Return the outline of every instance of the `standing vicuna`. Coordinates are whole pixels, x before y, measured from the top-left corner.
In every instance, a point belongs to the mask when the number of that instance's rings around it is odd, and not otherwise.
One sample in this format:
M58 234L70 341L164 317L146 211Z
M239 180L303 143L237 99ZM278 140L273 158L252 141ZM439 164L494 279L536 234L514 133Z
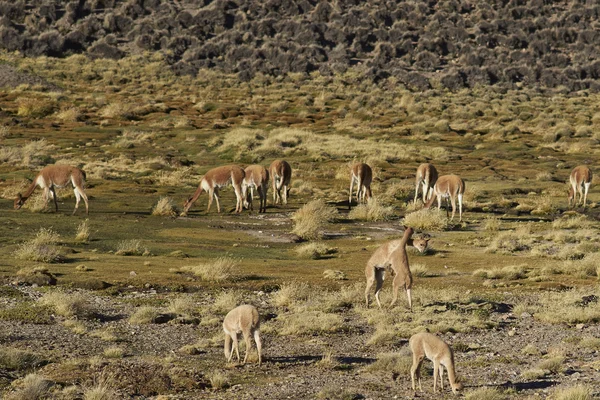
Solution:
M422 391L420 375L420 368L425 356L433 362L434 369L433 373L434 381L434 391L436 393L438 373L440 380L440 385L443 392L443 375L444 367L447 369L450 385L454 394L463 389L463 386L457 379L455 372L454 357L452 349L445 342L434 335L426 332L422 332L414 335L409 339L409 344L413 357L413 361L411 370L412 391L416 391L415 382L415 377L417 378L419 386L419 390Z
M583 207L585 208L586 205L588 192L590 187L593 176L592 171L587 166L581 165L573 169L570 175L570 179L571 189L569 190L568 201L570 207L571 205L575 206L578 204L577 197L578 192L580 196L580 200L584 199L583 200Z
M234 165L228 165L215 168L208 171L203 177L197 189L193 195L186 200L181 216L186 216L188 211L197 200L204 190L207 192L209 197L207 212L209 212L214 198L216 200L218 212L221 212L218 193L219 188L230 185L234 188L236 199L236 213L240 213L243 207L242 190L242 183L245 176L244 168Z
M428 200L424 206L425 209L429 209L437 197L438 209L441 209L442 197L449 198L452 206L452 212L451 221L454 217L456 208L456 201L458 198L459 210L459 221L462 221L462 213L463 197L465 189L465 184L463 180L456 175L450 174L452 175L444 175L439 177L434 187L433 196Z
M365 269L365 273L367 281L365 292L366 306L369 307L369 294L371 288L376 281L376 287L375 298L380 309L381 307L379 296L385 277L386 270L393 272L394 276L393 281L393 297L389 307L391 307L396 303L398 295L398 290L400 286L404 286L407 295L409 308L412 310L411 288L412 286L412 276L410 271L408 257L406 251L406 246L413 246L422 253L424 252L430 239L429 235L423 235L423 237L416 239L411 239L414 232L412 227L406 227L402 238L388 242L378 248L373 254L368 261Z
M438 178L438 174L437 170L433 164L427 163L422 163L418 168L416 174L416 182L414 202L416 205L417 198L418 196L419 186L422 185L422 195L423 203L426 203L433 194L434 186Z
M240 305L229 312L226 316L223 323L223 329L225 334L224 353L228 362L232 362L233 352L231 348L231 344L233 340L233 348L237 355L238 363L240 359L238 344L238 334L242 332L246 346L246 351L243 363L246 363L251 346L251 336L253 336L256 343L258 354L258 364L260 365L262 361L262 347L259 330L260 326L260 318L257 309L251 305Z
M273 190L273 198L274 204L281 202L287 205L287 198L289 194L292 171L290 164L284 160L274 160L269 167L269 172L271 177ZM283 198L282 195L282 188L283 190Z
M351 208L352 200L353 185L356 181L357 186L356 193L357 204L366 203L372 196L370 185L372 181L372 170L370 166L364 163L354 163L351 168L349 198L349 208Z
M76 214L81 198L83 198L86 208L86 215L89 213L87 196L84 191L86 175L84 171L78 168L66 165L50 165L43 168L36 176L24 195L18 194L14 202L14 207L17 211L26 202L38 186L44 190L43 194L45 203L47 205L49 194L53 197L56 213L58 210L57 197L55 191L55 187L61 188L66 186L70 183L73 187L76 200L75 208L72 215Z
M260 165L250 165L245 170L245 175L242 186L243 190L244 207L253 210L253 198L254 194L253 191L255 187L258 191L260 202L259 209L259 213L266 213L267 196L269 176L267 169ZM248 189L250 190L248 194Z

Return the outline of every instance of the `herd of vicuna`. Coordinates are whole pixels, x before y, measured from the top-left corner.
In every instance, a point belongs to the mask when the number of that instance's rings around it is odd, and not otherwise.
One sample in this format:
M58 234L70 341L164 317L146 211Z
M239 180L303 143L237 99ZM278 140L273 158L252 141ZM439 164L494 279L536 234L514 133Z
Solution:
M217 204L217 211L221 211L218 193L220 188L232 185L237 199L235 211L239 213L244 207L252 210L253 190L257 190L260 201L259 212L266 212L267 195L269 178L272 183L274 204L287 204L292 172L290 164L283 160L275 160L268 169L259 165L252 165L244 169L235 165L222 166L209 170L203 177L195 193L186 200L181 216L185 215L203 192L208 192L208 213L214 199ZM393 294L390 308L396 303L400 286L405 288L409 308L412 309L411 289L412 280L406 247L412 246L422 253L427 247L430 235L422 235L418 238L413 238L414 230L410 227L405 227L403 238L382 244L368 260L365 270L366 281L365 300L368 308L371 288L376 283L375 294L377 305L381 308L379 295L387 272L393 276ZM446 367L451 389L455 393L463 387L457 380L452 349L441 339L429 333L422 332L412 336L408 342L413 356L411 371L412 389L416 390L415 377L421 391L420 368L425 356L433 362L434 391L436 391L438 377L443 391L443 372ZM436 198L440 209L442 198L450 199L453 220L458 200L459 218L462 221L462 209L465 184L461 178L453 174L440 176L433 164L425 163L417 168L414 203L417 202L420 186L424 208L430 208ZM51 194L57 212L58 208L55 187L73 186L76 199L74 215L82 197L88 214L88 200L84 190L85 172L78 168L65 165L49 165L40 171L24 195L18 194L13 206L18 210L32 194L38 185L43 191L46 205ZM224 352L227 361L231 362L235 350L239 363L238 335L242 333L246 346L246 353L242 363L247 362L252 336L255 340L258 353L258 364L262 364L262 345L260 337L260 318L257 308L251 305L240 305L229 312L222 323L225 336ZM364 163L356 163L351 166L349 207L352 203L353 188L356 184L356 203L366 203L372 197L371 184L373 176L371 167ZM571 171L570 178L569 205L578 205L580 200L585 208L593 174L587 166L578 166Z

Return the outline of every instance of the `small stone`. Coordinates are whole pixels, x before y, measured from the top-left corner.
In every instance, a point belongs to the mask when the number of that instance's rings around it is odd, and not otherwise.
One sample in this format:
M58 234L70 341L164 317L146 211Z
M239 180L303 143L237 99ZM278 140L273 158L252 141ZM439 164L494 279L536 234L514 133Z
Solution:
M576 329L581 330L585 328L585 324L581 323L576 325Z
M533 315L527 312L523 312L520 316L522 318L531 318L532 316Z
M130 271L130 276L135 276L138 274L134 271Z

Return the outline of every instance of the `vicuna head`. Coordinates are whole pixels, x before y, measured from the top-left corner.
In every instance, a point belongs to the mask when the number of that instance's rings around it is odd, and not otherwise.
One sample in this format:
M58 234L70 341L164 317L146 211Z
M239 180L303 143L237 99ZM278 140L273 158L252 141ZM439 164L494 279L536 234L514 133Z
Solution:
M418 237L413 239L413 247L415 247L420 253L424 253L428 247L428 243L430 239L431 238L429 234L423 234L418 236Z

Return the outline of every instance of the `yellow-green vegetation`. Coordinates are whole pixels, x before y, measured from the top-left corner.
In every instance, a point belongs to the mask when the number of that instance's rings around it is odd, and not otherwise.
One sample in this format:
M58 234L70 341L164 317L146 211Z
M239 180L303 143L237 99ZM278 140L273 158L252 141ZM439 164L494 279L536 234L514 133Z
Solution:
M196 265L186 266L181 267L181 271L189 272L204 281L221 282L232 279L235 275L239 268L240 260L227 256L223 257L220 257L214 260Z
M593 391L592 387L585 385L575 385L575 386L564 388L559 388L552 394L551 399L556 400L589 400L593 399Z
M304 239L320 239L323 235L323 230L327 222L332 222L338 214L335 208L327 205L322 199L318 199L309 202L296 211L292 217L294 224L294 229L291 231Z
M210 395L210 388L227 388L217 396L231 399L246 391L248 397L263 398L279 387L282 397L293 397L296 383L308 388L305 397L387 397L391 386L400 393L410 393L406 339L418 331L434 332L470 351L457 355L458 373L465 378L467 399L555 396L572 378L562 372L574 365L586 378L597 379L597 363L588 360L599 347L593 328L600 320L598 301L599 252L597 178L593 182L587 207L567 207L565 180L574 166L588 163L597 175L600 94L590 91L497 90L482 86L452 92L437 86L412 93L396 78L370 79L368 74L351 70L330 75L293 73L276 78L260 74L243 83L236 75L204 70L192 75L176 75L158 54L142 52L119 60L72 56L60 59L0 53L0 62L62 86L60 94L33 84L5 89L0 95L0 195L4 200L1 215L0 319L7 357L0 351L1 366L10 374L0 376L0 397L21 396L25 375L33 371L57 384L41 397L96 399L104 396L189 397ZM206 212L207 194L201 196L191 216L177 219L177 212L210 168L233 163L269 165L274 159L286 159L293 167L291 196L287 205L273 205L270 187L266 214L230 212L235 199L231 187L220 190L222 213ZM434 233L430 252L409 254L413 280L413 311L409 312L403 287L396 306L390 310L392 276L387 273L381 296L383 309L364 307L365 264L378 246L397 237L401 224ZM243 303L256 305L261 313L265 367L226 365L223 354L222 318L229 310ZM422 162L433 162L441 174L456 173L467 181L464 222L451 223L442 209L421 210L421 201L413 205L415 168ZM70 164L84 169L91 215L69 215L75 200L71 188L57 189L59 212L44 204L39 187L19 212L11 208L17 193L24 193L38 170L51 163ZM374 169L373 200L348 211L348 165L355 160L367 162ZM556 392L531 386L508 394L488 387L512 379L516 370L524 381L546 378L558 382ZM352 369L353 385L348 388L311 386L315 368L324 382L337 382ZM102 388L95 379L103 369L121 378ZM564 355L551 352L551 346L567 346ZM20 352L35 348L34 361ZM566 328L575 339L561 343ZM423 399L438 398L426 388ZM110 17L102 28L114 26Z

